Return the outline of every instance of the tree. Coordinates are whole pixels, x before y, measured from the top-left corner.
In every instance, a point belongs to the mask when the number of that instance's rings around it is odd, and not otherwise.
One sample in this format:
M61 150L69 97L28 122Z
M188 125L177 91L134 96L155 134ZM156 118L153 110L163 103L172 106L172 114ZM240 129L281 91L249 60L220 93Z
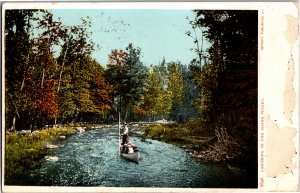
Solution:
M108 79L111 85L113 85L114 98L114 102L117 106L117 111L121 112L122 118L123 120L127 120L129 113L133 111L134 108L143 96L146 86L146 80L148 75L148 71L146 67L145 67L140 60L140 55L141 51L140 48L134 48L132 44L129 44L125 51L121 50L119 51L113 50L109 57L109 61L108 68L106 72L106 77L110 77Z
M78 121L92 121L92 115L100 114L104 115L110 110L111 98L109 93L111 88L104 78L104 69L94 60L90 56L94 49L95 45L90 38L91 33L87 29L92 25L88 17L87 20L82 18L82 25L67 27L66 32L65 43L62 45L61 54L58 59L58 63L62 65L58 76L59 83L57 89L59 100L60 111L59 116L63 122Z
M170 91L171 95L172 106L171 117L174 120L179 120L181 116L179 110L180 106L183 104L185 89L185 85L182 72L180 66L180 64L178 63L170 62L167 67L168 71L168 83L167 81L168 85L167 90Z
M180 115L178 118L179 118L178 122L184 122L190 119L194 119L197 118L198 114L197 110L195 107L195 101L198 97L199 98L198 88L197 86L192 79L192 71L190 71L187 65L180 65L180 68L182 73L184 84L184 94L182 104L180 105L178 110Z
M92 25L89 17L85 18L81 18L82 24L74 26L64 26L62 29L62 39L64 43L61 46L61 52L59 58L58 56L59 71L56 75L58 82L57 88L59 108L60 106L59 117L62 122L66 122L75 121L77 117L79 121L88 117L90 117L86 114L100 113L104 113L106 108L100 107L99 100L97 105L94 103L99 99L95 99L95 96L92 96L92 90L95 91L98 89L102 89L102 85L106 90L106 85L103 85L97 78L101 78L101 68L99 64L92 60L90 56L96 45L95 45L91 39L91 33L88 29ZM93 73L95 72L100 77L96 77ZM103 102L106 106L108 101ZM90 68L94 69L95 71L90 71ZM92 82L97 80L97 83ZM96 88L98 85L100 88Z
M147 84L146 91L144 94L144 95L138 105L135 106L134 109L135 112L141 115L145 115L150 116L148 115L153 115L157 114L157 112L155 108L157 104L158 95L162 89L162 84L160 81L159 76L158 78L157 67L156 69L155 67L150 69L149 76L147 80Z
M90 18L82 19L82 24L74 26L64 26L60 20L56 21L53 18L53 14L45 10L6 10L5 15L6 19L5 32L5 60L6 70L5 74L6 88L6 119L7 127L14 129L41 129L47 124L53 124L58 117L62 122L66 122L88 118L92 115L105 114L110 110L111 103L110 86L105 80L103 68L94 60L90 56L96 45L90 39L91 33L88 29L91 25ZM61 53L57 60L54 56L54 46L61 46Z
M165 85L164 80L168 77L163 73L166 72L166 67L163 62L158 66L154 66L150 69L148 78L147 82L146 91L144 94L144 96L140 102L140 105L135 107L136 114L137 113L142 115L153 116L164 116L168 116L170 112L172 103L171 100L171 92L166 89L168 85Z
M112 97L110 93L112 88L112 86L105 80L104 69L94 60L93 59L90 63L90 67L89 68L91 76L92 74L90 81L89 80L91 94L91 98L96 107L99 111L101 114L105 114L111 110Z
M224 10L206 11L195 10L196 15L195 20L191 22L194 28L202 28L204 36L211 44L207 51L209 55L207 63L202 66L191 65L191 69L195 72L193 78L195 82L199 87L201 96L199 98L198 105L203 121L211 123L217 132L221 129L226 130L228 134L240 137L249 143L249 148L254 152L256 151L257 129L257 24L257 11L246 11L234 10L228 11Z
M9 127L13 130L20 129L19 126L26 125L23 121L28 119L27 102L29 98L27 92L30 91L28 88L24 89L25 81L29 80L31 74L34 69L32 64L31 64L34 57L32 51L34 42L30 36L32 32L34 27L31 21L37 20L37 17L35 15L36 12L42 12L39 10L18 10L6 10L5 13L5 81L6 117L5 115L7 127Z
M31 81L28 81L29 89L34 89L34 92L29 94L29 98L28 107L29 111L32 111L30 116L31 124L30 128L33 129L35 125L35 121L38 120L38 128L42 128L47 121L48 125L58 114L57 96L56 89L57 81L55 76L57 72L58 67L56 59L54 57L54 53L53 46L57 46L65 35L61 21L53 21L53 14L47 11L43 11L44 14L42 16L36 23L38 30L38 34L34 35L33 42L33 51L32 53L34 56L32 63L34 69L31 74Z

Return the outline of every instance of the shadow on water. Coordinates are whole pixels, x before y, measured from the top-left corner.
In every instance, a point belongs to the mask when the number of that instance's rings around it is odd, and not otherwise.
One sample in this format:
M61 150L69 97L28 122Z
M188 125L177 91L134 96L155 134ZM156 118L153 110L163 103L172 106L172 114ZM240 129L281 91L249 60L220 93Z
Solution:
M141 158L139 165L128 161L119 156L118 141L118 132L117 128L103 128L99 129L89 130L83 133L79 133L72 136L68 139L58 143L59 148L52 150L53 155L58 156L57 160L48 161L44 162L40 168L30 172L27 177L26 185L52 186L52 185L63 186L89 186L122 187L158 187L209 188L218 188L222 187L227 188L255 188L257 181L256 174L251 174L244 170L237 168L230 167L225 164L203 164L190 157L184 150L172 145L153 140L148 140L144 141L136 137L131 137L131 140L139 147Z

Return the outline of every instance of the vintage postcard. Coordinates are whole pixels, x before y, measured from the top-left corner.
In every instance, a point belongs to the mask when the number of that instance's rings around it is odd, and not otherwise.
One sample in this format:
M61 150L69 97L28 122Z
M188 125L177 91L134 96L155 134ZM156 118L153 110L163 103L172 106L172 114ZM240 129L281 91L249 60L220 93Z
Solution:
M130 2L64 2L48 3L5 2L2 7L2 158L1 188L3 192L221 192L299 191L299 4L295 2Z

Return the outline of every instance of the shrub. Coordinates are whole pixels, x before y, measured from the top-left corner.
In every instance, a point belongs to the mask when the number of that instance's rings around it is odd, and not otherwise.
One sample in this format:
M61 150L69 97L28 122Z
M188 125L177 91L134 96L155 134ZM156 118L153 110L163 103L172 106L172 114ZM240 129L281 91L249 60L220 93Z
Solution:
M215 138L215 134L213 130L209 127L203 126L202 122L197 120L192 120L194 121L189 121L183 124L166 124L154 125L150 125L144 128L144 133L147 138L162 140L170 143L191 148L198 148L206 146L212 143Z

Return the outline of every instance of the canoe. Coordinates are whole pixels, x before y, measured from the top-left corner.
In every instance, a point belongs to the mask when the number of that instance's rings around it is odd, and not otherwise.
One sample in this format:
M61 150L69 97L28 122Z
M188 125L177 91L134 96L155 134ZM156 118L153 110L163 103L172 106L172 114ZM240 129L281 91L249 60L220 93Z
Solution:
M137 151L133 153L121 153L121 156L124 157L124 158L137 163L139 162L139 152Z

